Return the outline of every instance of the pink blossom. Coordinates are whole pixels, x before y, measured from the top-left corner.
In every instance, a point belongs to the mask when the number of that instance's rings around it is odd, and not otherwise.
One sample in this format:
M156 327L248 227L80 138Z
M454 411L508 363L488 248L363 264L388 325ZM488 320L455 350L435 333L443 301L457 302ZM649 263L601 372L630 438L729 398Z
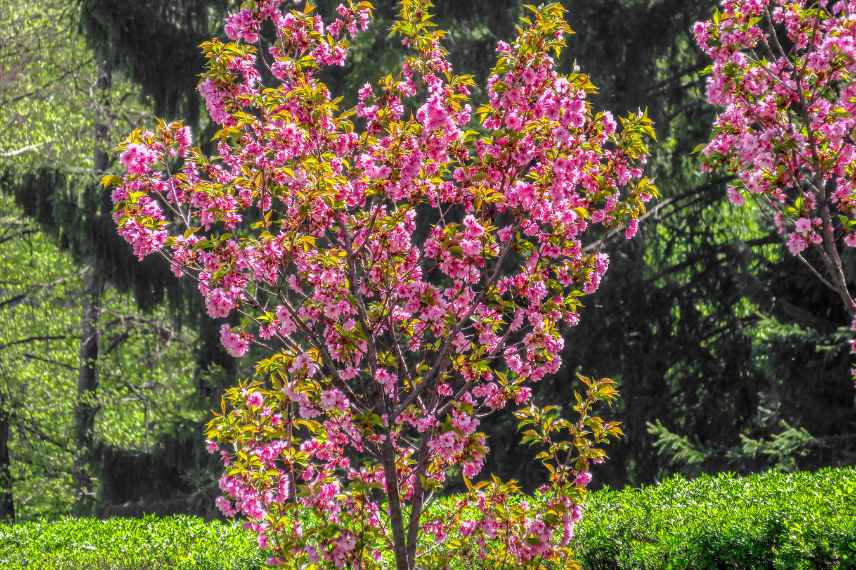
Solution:
M733 205L738 206L742 206L744 203L744 199L742 195L738 190L733 187L728 187L727 192L728 199Z
M126 149L120 156L120 160L125 168L128 170L129 174L143 175L149 173L153 164L159 159L159 154L147 146L140 144L133 143L128 145Z
M628 240L632 239L638 231L639 223L637 219L634 219L629 222L627 227L625 231L625 238Z
M377 370L375 377L376 381L382 385L386 394L390 395L394 394L397 378L393 373L386 369L381 368Z
M220 327L220 338L221 342L228 353L235 358L239 358L245 355L249 348L249 341L244 333L234 333L230 325L225 324Z
M252 44L258 42L258 23L250 10L244 9L229 16L226 21L225 28L226 35L233 41L245 41Z
M811 220L803 217L799 219L795 222L795 232L802 234L806 234L810 232L812 228Z
M586 471L581 471L577 476L575 480L576 485L585 487L591 482L592 476L590 472Z
M787 242L788 249L792 255L798 255L808 247L808 245L804 239L798 234L794 233L789 235Z
M842 174L856 168L856 147L845 135L856 127L856 107L851 103L855 88L850 74L841 73L839 65L851 68L856 58L852 36L852 2L830 2L755 0L723 0L717 18L695 24L692 29L698 45L712 61L707 87L708 102L719 107L711 139L702 152L706 171L718 168L739 178L738 186L750 193L763 208L772 212L779 233L785 237L790 254L799 256L811 245L827 244L816 250L823 266L834 264L832 249L856 243L848 234L856 212L852 185ZM745 198L733 187L728 188L729 201L741 206ZM766 57L758 58L756 54L772 45L780 46ZM845 277L833 276L846 289ZM768 9L772 19L763 16Z
M348 401L344 393L336 389L327 390L322 393L320 400L321 407L326 410L337 409L343 411L348 408Z
M263 405L264 401L262 394L258 390L250 393L247 397L247 405L254 408L259 408Z

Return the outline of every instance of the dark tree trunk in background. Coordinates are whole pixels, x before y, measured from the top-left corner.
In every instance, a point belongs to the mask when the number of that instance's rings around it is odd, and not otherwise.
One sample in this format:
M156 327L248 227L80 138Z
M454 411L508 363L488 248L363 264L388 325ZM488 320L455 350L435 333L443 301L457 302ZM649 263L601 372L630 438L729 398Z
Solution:
M10 416L6 406L6 402L0 394L0 521L14 521L15 517L11 473L11 459L9 450L10 428Z
M78 498L77 510L79 514L94 513L95 503L94 473L95 469L95 446L94 427L98 406L97 402L99 337L98 320L100 315L103 281L96 260L92 258L86 269L80 344L80 365L77 390L77 400L75 412L75 434L76 454L74 468L74 476L77 487Z
M96 467L94 426L98 407L97 397L98 383L99 331L98 327L104 286L104 272L99 263L94 244L88 244L90 251L87 256L84 281L79 361L79 371L75 417L75 434L76 454L74 468L74 476L77 487L77 510L79 514L93 514L96 506L95 474ZM107 115L109 100L109 91L112 85L112 70L108 55L101 51L97 56L97 71L96 94L98 107L96 111L94 165L97 175L105 172L109 165L109 125ZM100 185L96 182L89 191L97 191Z

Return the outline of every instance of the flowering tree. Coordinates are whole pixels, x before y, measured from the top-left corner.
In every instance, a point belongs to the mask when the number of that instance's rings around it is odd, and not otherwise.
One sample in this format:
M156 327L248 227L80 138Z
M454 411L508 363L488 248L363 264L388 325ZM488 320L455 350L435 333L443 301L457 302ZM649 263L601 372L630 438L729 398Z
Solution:
M846 310L853 316L854 304L841 254L844 247L856 247L856 84L852 83L856 65L856 2L849 0L726 0L710 21L696 23L694 31L698 44L713 61L707 92L709 102L724 108L715 121L713 138L703 151L707 167L722 166L737 176L738 184L728 189L728 198L737 206L748 198L771 215L789 250L811 269L815 276L839 296Z
M575 406L579 421L563 420L557 407L538 408L530 403L531 385L560 368L561 327L577 324L582 297L597 290L609 263L606 254L585 249L583 239L622 229L629 240L656 189L641 175L653 129L645 113L615 121L610 113L594 113L586 98L595 88L584 74L559 75L554 66L570 28L558 3L529 9L514 44L498 43L498 61L487 84L488 102L476 110L478 130L470 130L472 77L453 73L424 0L403 0L393 31L412 52L397 72L359 90L359 105L344 112L317 74L323 66L343 66L348 53L348 37L367 27L372 8L368 2L347 2L328 24L310 6L287 11L280 0L249 1L225 23L231 44L213 40L202 45L208 64L199 87L213 120L220 125L213 158L191 148L189 130L176 122L130 134L120 157L128 172L122 180L111 178L117 228L141 258L156 252L168 258L176 274L196 279L211 317L232 319L220 329L223 345L237 358L256 344L264 355L254 379L226 392L222 410L209 425L210 451L221 454L226 465L219 505L224 513L245 515L274 564L310 562L338 567L379 567L388 553L399 570L447 564L438 554L526 566L564 558L589 477L588 464L606 457L599 445L621 430L591 413L596 402L615 398L612 382L585 378ZM538 458L548 466L551 481L537 507L513 497L517 486L494 479L475 484L488 449L479 418L511 403L516 404L525 442L544 446ZM430 499L458 474L470 488L452 512L425 509Z

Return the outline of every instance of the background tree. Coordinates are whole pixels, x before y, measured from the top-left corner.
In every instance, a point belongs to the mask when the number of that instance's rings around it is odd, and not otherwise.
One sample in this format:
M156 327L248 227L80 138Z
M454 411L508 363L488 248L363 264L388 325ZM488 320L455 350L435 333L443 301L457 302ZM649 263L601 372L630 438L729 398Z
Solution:
M114 290L104 289L102 258L95 255L99 243L97 234L99 189L93 167L106 168L113 129L125 119L144 115L144 108L134 105L110 106L111 99L128 98L134 91L121 78L112 85L104 63L101 76L82 38L76 33L77 19L74 4L47 0L33 3L5 3L0 10L3 37L0 59L4 78L14 79L0 85L1 119L6 126L1 138L3 237L3 321L10 324L0 357L4 419L8 420L6 466L16 493L9 492L25 517L40 512L61 512L67 509L72 471L83 482L82 509L92 512L96 490L91 479L99 477L100 455L110 443L140 448L143 439L128 438L128 433L151 432L152 437L169 429L160 422L176 412L174 399L187 383L184 379L166 389L167 406L151 408L151 395L176 379L162 366L169 361L176 372L184 369L175 349L188 344L160 314L141 319ZM91 266L83 281L75 265L44 240L41 227L52 233L59 243ZM145 354L160 353L166 360L147 369L132 370L129 360L115 361L127 349L145 362ZM115 406L144 383L149 385L128 408L127 421L116 421ZM41 224L26 222L11 196ZM72 359L68 351L71 336L76 336L79 356ZM100 354L94 353L99 335L107 341ZM73 423L66 402L76 402ZM68 383L71 372L77 372L77 387ZM69 316L78 309L84 318ZM93 382L99 374L107 383ZM102 363L110 365L107 371L99 370ZM153 380L152 371L164 375ZM67 436L77 432L76 441Z

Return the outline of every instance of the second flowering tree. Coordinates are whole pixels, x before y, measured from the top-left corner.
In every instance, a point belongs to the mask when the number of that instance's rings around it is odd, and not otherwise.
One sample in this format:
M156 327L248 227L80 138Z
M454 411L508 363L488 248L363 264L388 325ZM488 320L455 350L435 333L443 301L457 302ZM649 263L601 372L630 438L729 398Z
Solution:
M225 319L220 338L231 355L243 357L254 344L262 355L255 379L227 392L222 411L209 425L210 449L225 459L220 509L245 517L276 564L309 562L347 568L382 566L386 559L400 570L429 566L440 543L459 560L468 557L524 566L564 558L589 480L588 465L605 457L599 445L621 432L592 413L595 403L616 397L611 382L587 379L575 405L579 421L562 420L556 407L538 408L531 403L531 385L560 369L563 328L579 322L582 297L596 291L608 267L608 256L584 246L618 230L631 239L656 189L642 174L654 130L642 112L617 120L608 112L596 113L587 98L595 89L585 74L560 74L555 64L571 31L558 4L529 8L513 42L497 44L498 60L485 87L487 103L471 109L472 77L453 72L425 0L403 0L393 31L411 51L399 71L359 90L357 107L345 110L319 77L322 68L346 63L349 39L369 24L371 4L349 1L327 22L310 5L290 10L279 0L249 1L225 23L229 44L214 40L202 45L208 64L199 89L219 130L213 157L192 148L189 131L177 122L134 132L123 146L124 179L112 180L117 228L141 258L157 252L167 258L176 273L196 280L210 316ZM537 509L515 498L516 486L495 481L470 485L481 473L488 446L479 419L508 405L519 406L524 442L541 445L551 480ZM425 505L456 476L472 487L454 512L431 512Z
M724 0L712 20L696 23L694 31L698 44L713 61L707 89L708 101L722 108L715 122L712 141L704 148L705 164L710 167L722 167L737 176L737 183L727 190L730 201L739 206L749 199L771 216L790 253L802 260L825 285L836 293L851 316L855 311L850 279L842 259L844 249L856 246L856 83L856 2L849 0Z

